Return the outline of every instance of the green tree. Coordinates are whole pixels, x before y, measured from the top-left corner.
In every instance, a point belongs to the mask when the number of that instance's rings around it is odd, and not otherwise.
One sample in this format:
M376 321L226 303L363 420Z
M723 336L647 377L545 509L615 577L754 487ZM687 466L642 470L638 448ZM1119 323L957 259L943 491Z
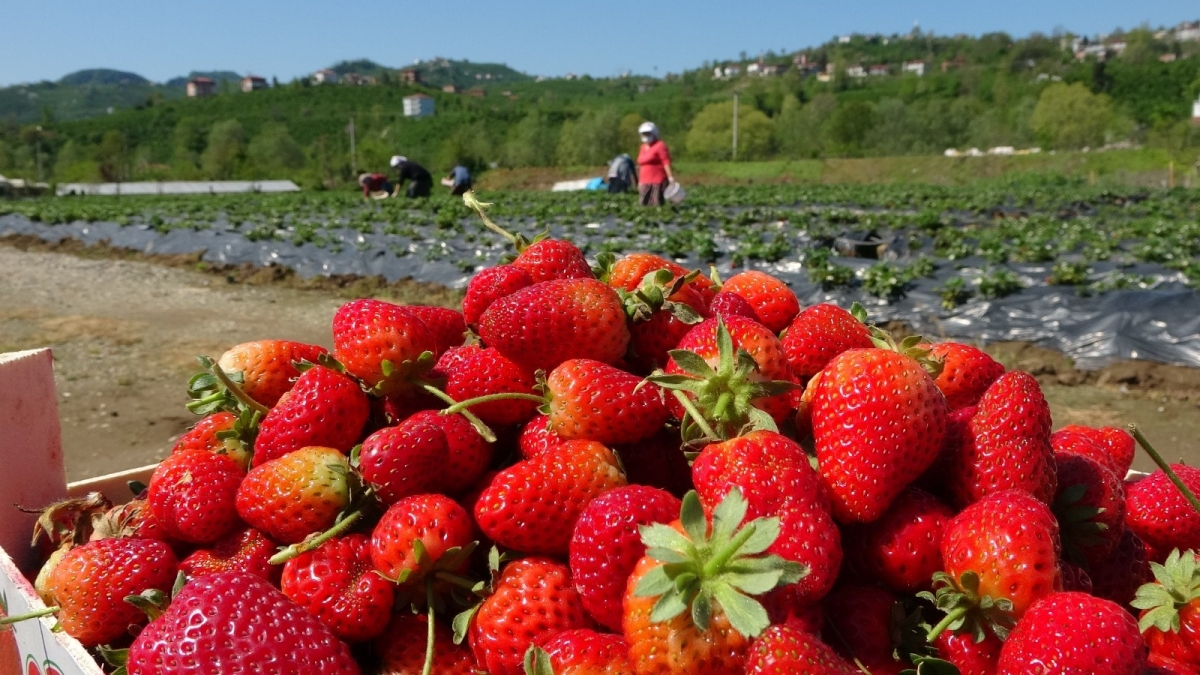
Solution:
M697 159L712 160L729 160L732 156L732 135L733 101L725 101L708 105L697 114L687 135L687 149L690 156ZM738 104L738 159L752 160L766 158L771 154L774 139L774 123L765 114L749 105Z
M1158 60L1159 56L1167 52L1167 45L1156 39L1151 31L1146 28L1139 28L1130 31L1123 36L1127 46L1121 55L1121 59L1132 63L1143 64L1153 63Z
M247 150L247 155L256 167L269 172L299 169L305 165L305 156L302 148L292 137L285 126L280 124L267 124L250 143Z
M549 166L553 164L557 145L558 130L552 127L547 117L534 110L527 115L511 129L505 147L505 159L508 166Z
M831 116L826 126L828 142L827 146L832 154L843 156L861 156L864 152L864 148L868 135L876 124L878 119L875 108L870 102L855 100L838 106Z
M119 130L111 129L105 132L96 151L96 159L102 180L112 182L124 180L128 177L128 150L125 137Z
M618 148L636 157L636 150L640 142L638 131L639 126L646 120L643 116L637 113L628 113L621 118L618 125L617 136L617 142Z
M789 158L809 158L819 156L824 149L823 130L824 125L837 107L836 97L829 93L819 93L808 104L802 105L794 95L784 99L781 112L775 123L776 139L780 153Z
M201 164L206 174L213 179L227 179L233 176L246 151L246 134L241 124L236 120L225 120L214 124L208 135L207 145L201 157Z
M482 172L495 159L495 147L490 133L484 124L478 122L467 126L460 126L445 139L438 149L436 163L439 170L461 164L473 173Z
M199 119L194 117L183 117L176 124L172 133L173 155L173 163L184 177L192 177L199 165L201 154L205 148L207 136L205 124Z
M1030 125L1039 143L1045 147L1068 149L1102 145L1115 120L1111 102L1107 95L1091 93L1083 84L1054 83L1044 89L1030 118Z
M557 154L558 164L566 166L595 166L605 164L619 152L622 145L619 135L620 116L615 110L606 108L596 111L586 111L579 119L566 122L560 132Z

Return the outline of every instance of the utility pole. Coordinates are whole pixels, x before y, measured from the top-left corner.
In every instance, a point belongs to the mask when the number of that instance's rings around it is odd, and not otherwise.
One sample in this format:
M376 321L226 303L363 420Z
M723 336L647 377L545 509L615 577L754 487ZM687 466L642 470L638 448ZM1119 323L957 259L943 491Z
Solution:
M348 128L350 136L351 155L352 165L352 175L357 176L358 173L357 168L356 147L355 138L355 129L354 118L351 116Z
M732 158L735 162L737 158L738 142L738 113L739 97L736 92L734 95L733 117L732 126Z
M43 182L43 176L42 163L40 149L40 144L42 132L42 128L40 125L36 127L37 135L35 142L35 149L37 165L37 182Z

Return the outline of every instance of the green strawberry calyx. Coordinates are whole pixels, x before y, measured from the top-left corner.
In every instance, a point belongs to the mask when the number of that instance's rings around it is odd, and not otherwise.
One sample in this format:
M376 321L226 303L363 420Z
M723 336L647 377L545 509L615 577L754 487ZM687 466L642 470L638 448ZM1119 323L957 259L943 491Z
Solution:
M1105 509L1080 503L1086 495L1088 486L1084 484L1075 484L1061 491L1051 507L1060 525L1064 556L1069 561L1087 570L1087 561L1085 549L1105 543L1106 539L1102 535L1108 529L1108 525L1096 521L1097 516L1103 513Z
M1005 598L995 598L979 593L979 575L972 571L965 571L957 581L947 573L939 572L933 575L934 593L926 591L917 596L931 602L946 616L929 630L927 638L930 643L946 630L970 634L976 643L983 642L989 631L1002 641L1006 639L1015 622L1012 616L1012 602Z
M704 319L696 310L687 304L668 300L688 283L699 276L699 271L694 271L686 275L676 277L669 269L659 269L645 275L637 289L631 292L623 289L617 289L627 316L634 322L643 322L649 320L657 311L667 311L685 324L692 325L700 323Z
M716 335L718 359L716 369L695 352L684 350L673 350L668 353L684 374L667 374L659 371L646 378L674 395L685 411L682 427L684 441L692 445L728 440L755 429L778 430L771 415L753 405L754 400L782 394L796 387L789 381L760 381L757 363L749 353L740 349L735 352L732 339L723 321L718 317Z
M649 571L639 582L633 594L638 597L658 597L649 617L652 622L666 622L688 611L694 625L701 631L708 630L715 611L722 611L736 631L748 638L757 637L770 624L766 609L753 597L799 581L809 570L799 563L785 560L777 555L762 555L779 536L779 519L774 517L758 518L742 525L749 506L738 490L734 488L715 509L710 524L695 491L689 491L682 501L680 520L684 533L662 523L641 526L639 530L648 556L663 563Z
M944 367L943 360L932 354L932 344L919 335L911 335L902 339L898 343L891 333L873 325L868 325L871 341L877 348L899 353L915 360L931 377L936 379L941 373Z
M1130 604L1135 608L1146 611L1139 621L1139 630L1143 632L1153 628L1163 632L1180 632L1180 610L1200 597L1200 569L1194 552L1174 549L1163 564L1151 563L1151 569L1156 581L1142 585L1137 591L1135 598Z

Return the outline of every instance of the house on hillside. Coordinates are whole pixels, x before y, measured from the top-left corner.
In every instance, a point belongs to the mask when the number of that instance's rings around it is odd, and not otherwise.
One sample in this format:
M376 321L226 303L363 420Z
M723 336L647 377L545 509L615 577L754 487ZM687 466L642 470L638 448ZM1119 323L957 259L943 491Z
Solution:
M453 84L447 84L442 87L442 91L446 93L455 94L459 91L457 87Z
M416 69L410 68L399 70L398 75L399 81L404 84L414 85L422 82L420 74Z
M1159 56L1159 61L1163 63L1169 63L1173 62L1177 60L1177 55L1171 51L1170 53L1166 53Z
M464 91L463 95L470 97L481 98L486 97L486 90L479 88L472 88Z
M869 67L868 72L870 76L886 76L889 72L889 67L885 64L877 64Z
M247 93L267 88L267 82L265 78L253 75L247 75L241 79L241 91Z
M412 117L417 118L431 116L435 113L435 102L433 98L425 94L417 93L403 98L403 112L406 117Z
M344 84L356 86L374 85L377 82L373 76L365 76L351 72L342 76L341 81Z
M862 78L867 77L867 70L861 65L854 65L846 68L846 76L853 78Z
M214 95L216 88L215 81L207 77L195 77L188 80L186 84L186 95L190 98L200 98Z
M1192 117L1191 121L1193 125L1200 125L1200 97L1193 104Z
M905 61L902 67L902 72L906 74L913 74L919 77L923 76L925 71L925 62L922 60L915 60L913 61Z
M1190 22L1183 22L1176 26L1174 33L1175 39L1179 41L1200 41L1200 21L1194 21Z
M945 73L953 69L960 69L965 66L965 58L961 55L956 55L953 59L941 61L940 67L942 72Z
M336 84L339 80L339 75L334 71L330 69L322 69L317 71L313 74L312 79L316 84Z

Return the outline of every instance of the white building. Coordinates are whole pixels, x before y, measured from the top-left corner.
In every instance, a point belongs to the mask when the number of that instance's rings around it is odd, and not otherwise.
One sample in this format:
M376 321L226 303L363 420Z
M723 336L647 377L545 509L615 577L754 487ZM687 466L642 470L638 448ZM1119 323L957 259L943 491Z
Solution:
M861 65L857 65L846 68L846 76L853 78L862 78L868 76L865 68Z
M916 60L914 61L908 61L903 64L902 71L905 73L910 73L919 77L923 76L925 69L925 62L921 60Z
M1200 97L1193 103L1192 122L1194 124L1200 124Z
M432 116L435 112L435 102L433 98L427 95L418 93L403 98L403 112L406 117L421 117Z
M339 81L339 77L337 73L330 69L323 69L315 72L312 77L313 81L318 84L335 84Z

